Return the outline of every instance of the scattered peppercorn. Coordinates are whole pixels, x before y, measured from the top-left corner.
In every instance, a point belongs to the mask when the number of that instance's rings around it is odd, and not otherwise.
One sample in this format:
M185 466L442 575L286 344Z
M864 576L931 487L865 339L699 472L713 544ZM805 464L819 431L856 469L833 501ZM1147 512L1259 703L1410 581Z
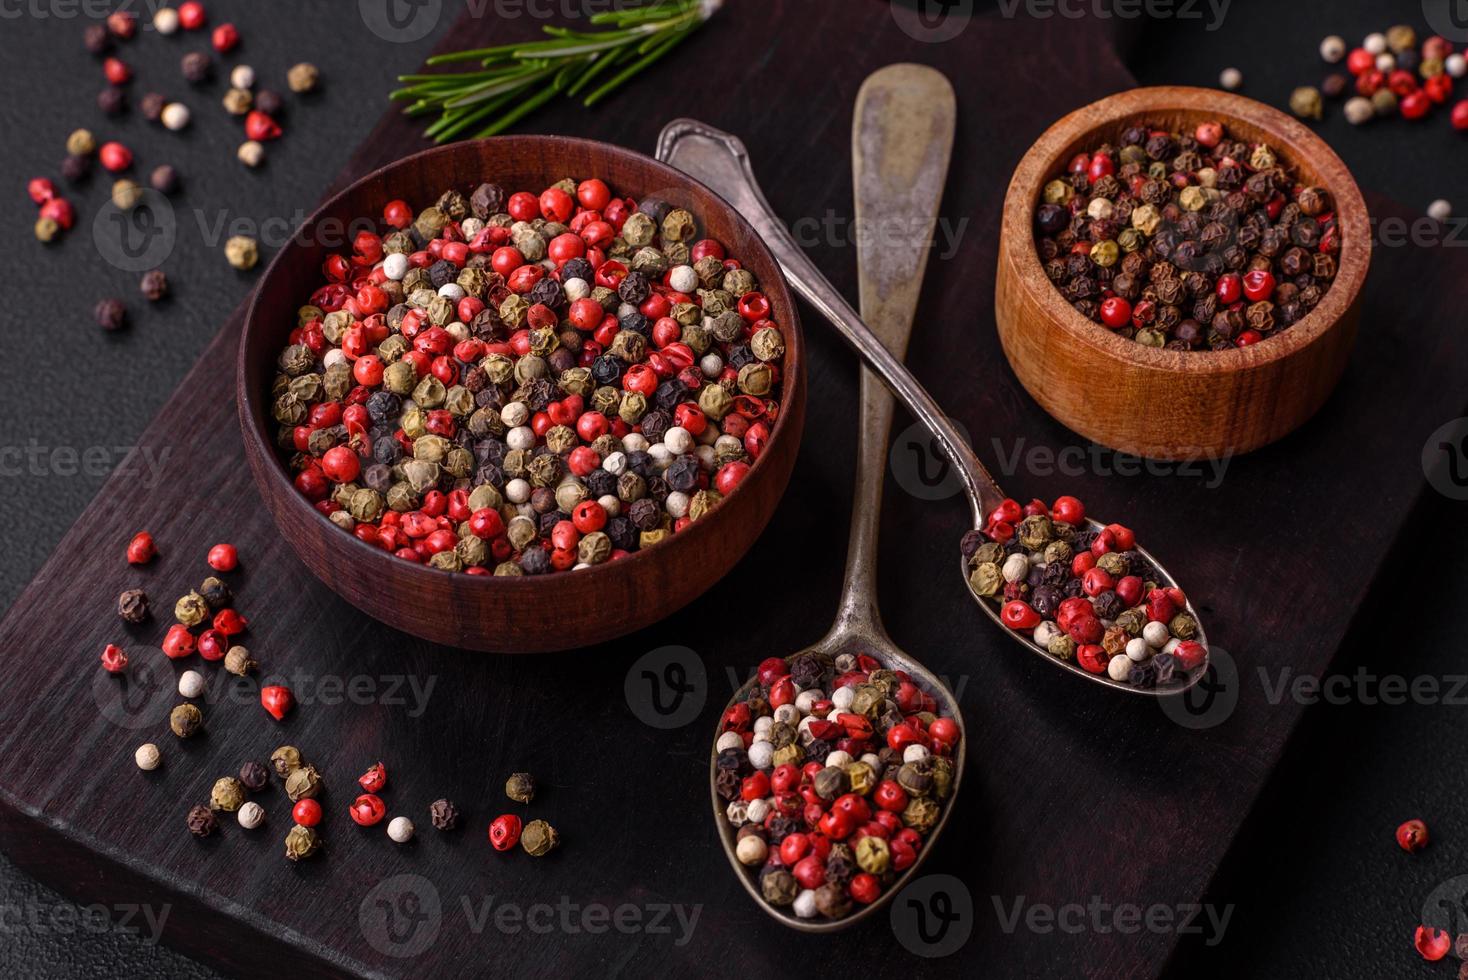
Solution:
M234 646L227 651L224 658L224 666L227 671L238 676L246 676L259 665L253 660L247 648L240 646Z
M520 834L519 841L523 849L532 856L537 857L543 856L559 845L560 841L557 831L547 822L543 820L534 820L525 826Z
M1241 87L1243 80L1243 75L1238 69L1230 67L1223 70L1220 75L1219 82L1220 86L1226 90L1230 91L1234 91Z
M174 734L180 738L191 738L201 729L203 722L202 711L195 705L191 703L177 705L170 713L170 727Z
M145 298L151 302L158 302L168 294L168 283L165 273L160 269L154 269L145 273L140 280L140 289Z
M114 298L109 298L98 302L94 309L94 319L98 326L107 331L119 331L126 323L126 309L121 300Z
M288 86L292 92L299 94L311 92L318 86L320 74L319 69L312 63L301 63L292 67L288 73Z
M217 831L218 823L213 811L206 805L195 805L188 813L186 823L189 831L195 836L201 838L209 837Z
M111 192L111 199L114 206L122 211L130 211L142 201L143 189L135 182L125 177L114 182Z
M150 616L150 605L146 593L141 589L130 589L121 593L118 600L118 614L124 621L135 624L145 621Z
M109 673L119 674L124 671L128 663L128 658L125 652L119 647L113 644L106 644L100 659L103 669Z
M1428 829L1423 821L1415 819L1403 822L1395 831L1396 841L1403 850L1413 853L1419 851L1427 845L1429 841Z
M160 122L167 103L165 96L156 92L149 92L139 101L139 112L150 122Z
M265 151L263 146L258 140L248 140L240 145L237 151L237 157L240 162L251 168L258 168L264 161Z
M244 801L245 788L240 780L232 776L226 776L217 780L211 789L210 805L211 809L232 812L237 811Z
M225 251L226 258L230 265L238 270L245 271L251 270L257 265L259 258L258 244L254 239L247 236L233 236L226 242Z
M107 116L116 116L125 111L127 105L125 93L120 89L108 87L99 92L96 100L99 109Z
M172 166L167 164L156 167L150 176L150 186L156 191L165 195L172 195L178 188L178 177L176 169Z
M407 843L414 836L415 828L411 820L404 816L397 816L390 821L387 829L387 833L390 839L399 844Z
M314 798L319 794L321 787L321 776L314 766L307 764L298 766L285 777L285 791L293 803L308 798Z
M291 774L302 766L302 758L298 749L294 746L286 745L278 748L271 755L270 762L277 775L283 780L287 779Z
M90 156L96 152L97 146L94 136L89 130L82 128L74 131L70 134L66 142L66 150L68 154L79 156Z
M266 788L269 783L269 773L265 766L254 760L249 760L241 765L238 777L242 785L251 792L258 792Z
M112 39L105 24L92 24L87 26L83 33L84 45L87 51L94 55L102 55L112 49Z
M234 571L238 565L238 551L234 545L227 543L220 543L211 547L206 556L206 562L214 571L225 572Z
M222 101L225 110L232 115L243 115L251 111L253 103L253 96L249 91L238 88L234 88L227 91Z
M262 687L260 697L261 705L276 721L281 721L294 705L294 696L288 687L277 685Z
M91 161L88 157L77 155L69 155L64 158L60 169L63 179L70 183L78 183L89 177L91 170Z
M308 858L317 853L321 846L321 839L315 829L297 824L290 829L285 840L285 856L293 862Z
M488 833L489 840L494 849L504 851L512 849L520 840L522 832L522 823L519 817L513 814L503 814L491 822Z
M269 89L259 89L254 96L254 107L272 117L278 117L284 109L284 99L279 93Z
M130 540L126 550L126 558L129 564L145 564L151 561L157 554L156 544L151 534L146 531L139 531Z
M141 771L154 771L161 765L162 759L161 754L157 746L152 743L144 743L135 752L135 763Z
M181 59L181 70L184 77L190 84L199 84L208 80L212 74L212 59L206 52L190 52Z
M447 799L439 799L430 805L430 816L432 825L439 831L451 831L457 827L460 819L460 814L456 806Z
M242 828L248 830L256 829L264 823L266 818L266 812L261 805L252 801L243 803L237 813L237 821Z
M1289 100L1290 109L1297 117L1320 120L1323 115L1322 99L1320 90L1311 86L1303 86L1293 90Z
M186 128L191 120L191 112L187 106L181 103L175 102L167 105L163 108L160 119L164 126L171 131L180 131Z
M513 773L508 780L505 787L506 794L511 800L523 804L529 804L533 800L535 792L535 783L533 777L528 773Z

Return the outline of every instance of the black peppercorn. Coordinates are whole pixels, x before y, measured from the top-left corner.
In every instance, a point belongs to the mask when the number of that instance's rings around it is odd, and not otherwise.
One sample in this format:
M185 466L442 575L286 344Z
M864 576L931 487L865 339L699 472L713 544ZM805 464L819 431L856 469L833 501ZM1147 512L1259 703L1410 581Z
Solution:
M178 175L174 167L164 164L154 169L150 176L150 185L156 191L165 195L171 195L177 190L178 182Z
M98 326L107 331L115 331L120 329L125 325L126 317L126 308L120 299L110 298L98 302L94 309L94 317Z
M109 87L98 93L97 104L99 108L105 115L114 116L121 114L126 108L126 98L124 92L120 89Z
M449 831L455 829L459 823L460 813L454 804L447 799L440 799L430 804L430 815L432 826L441 831Z
M121 592L118 601L118 614L124 621L135 624L140 623L147 619L150 613L149 601L145 592L140 589L134 589Z
M264 765L254 760L249 760L242 765L238 777L241 783L251 792L258 792L264 789L269 783L269 772Z
M257 110L272 117L278 117L284 109L284 101L281 95L270 89L260 89L254 96L254 105Z
M218 830L218 822L212 810L207 805L196 805L188 813L186 823L189 830L194 836L201 838L210 836Z
M139 103L139 109L144 118L151 122L158 122L161 118L164 109L167 104L166 98L161 93L151 92L143 96Z
M70 183L77 183L88 177L91 171L91 162L89 158L73 154L65 157L60 168L63 178Z
M212 72L212 59L206 52L191 52L183 57L181 61L181 70L184 77L190 84L197 84L208 80ZM257 105L259 99L257 95Z
M140 289L146 299L151 302L157 302L166 296L168 291L168 285L166 277L162 270L156 269L146 272L142 277L140 283Z
M84 32L84 44L87 51L94 55L101 55L107 53L112 48L112 40L105 24L98 23L87 26Z

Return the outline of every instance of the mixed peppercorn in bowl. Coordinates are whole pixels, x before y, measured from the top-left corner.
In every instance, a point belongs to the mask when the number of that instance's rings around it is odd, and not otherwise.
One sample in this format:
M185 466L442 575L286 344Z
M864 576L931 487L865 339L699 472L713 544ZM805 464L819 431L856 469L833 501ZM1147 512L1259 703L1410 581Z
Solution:
M300 235L276 259L255 301L241 357L242 414L249 458L276 520L313 571L365 610L417 634L459 645L500 650L564 649L629 631L669 613L711 585L757 537L787 482L798 438L779 438L802 421L804 381L793 305L774 262L742 219L702 186L636 153L586 141L547 137L504 137L427 151L364 180L327 205L306 227L338 219L354 233L331 249ZM600 600L567 617L564 606L587 588L548 586L574 568L601 575L592 591ZM452 572L466 584L405 586L416 573ZM670 547L660 569L639 560L660 543L695 537L687 548ZM386 572L374 553L401 567Z

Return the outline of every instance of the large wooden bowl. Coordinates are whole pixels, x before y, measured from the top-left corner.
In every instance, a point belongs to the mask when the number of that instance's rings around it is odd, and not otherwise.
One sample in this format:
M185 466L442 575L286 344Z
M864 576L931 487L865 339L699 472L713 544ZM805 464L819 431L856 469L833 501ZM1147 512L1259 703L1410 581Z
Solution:
M1048 413L1082 436L1118 450L1161 459L1192 459L1246 452L1275 441L1298 427L1320 408L1341 375L1353 345L1359 317L1359 298L1370 260L1371 233L1365 204L1346 166L1326 144L1301 123L1259 102L1220 91L1180 87L1153 87L1126 91L1072 112L1048 129L1026 154L1013 175L1004 205L996 286L996 319L1002 346L1019 380ZM1117 138L1128 125L1148 123L1175 131L1190 131L1204 120L1219 120L1238 139L1268 142L1303 182L1326 187L1334 197L1342 242L1336 279L1317 307L1295 324L1256 345L1222 351L1173 351L1147 347L1117 335L1079 314L1045 276L1035 243L1033 216L1045 183L1063 171L1071 156Z
M744 555L768 522L791 476L803 427L806 378L802 338L792 297L773 257L744 219L704 185L648 157L604 143L559 137L515 136L460 143L419 153L365 177L322 206L275 258L259 285L247 316L237 367L238 406L247 457L260 492L282 534L317 578L367 614L403 631L435 642L486 651L526 653L582 647L626 634L668 616L710 588ZM468 191L486 179L512 189L539 189L565 177L601 177L618 193L641 200L654 196L689 209L700 221L702 233L718 239L754 273L769 298L786 339L781 411L766 448L741 484L707 516L662 543L622 559L581 570L533 577L493 577L451 573L400 560L331 524L295 490L274 444L269 392L276 359L296 321L296 312L320 283L324 257L343 248L340 230L365 217L377 218L388 201L401 197L417 208L433 202L446 188Z

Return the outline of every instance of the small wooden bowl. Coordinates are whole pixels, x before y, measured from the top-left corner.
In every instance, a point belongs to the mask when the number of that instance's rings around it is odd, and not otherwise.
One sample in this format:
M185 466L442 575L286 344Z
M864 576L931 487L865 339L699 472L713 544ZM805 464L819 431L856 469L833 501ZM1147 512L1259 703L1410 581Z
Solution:
M276 257L259 284L248 313L237 363L237 396L246 452L257 486L281 533L317 578L365 613L405 632L434 642L485 651L526 653L577 648L608 640L661 620L709 589L746 553L772 516L793 469L802 432L806 392L805 353L794 302L775 260L745 220L703 184L653 159L612 145L565 137L514 136L459 143L422 152L368 175L323 205ZM706 236L718 239L756 275L785 334L781 411L765 449L740 485L709 515L656 546L592 568L533 577L495 577L446 572L398 559L333 525L296 491L274 443L269 391L277 357L296 322L296 311L319 285L325 256L347 248L361 218L378 219L388 201L399 198L423 208L449 187L467 192L488 179L508 188L541 187L568 176L601 177L617 192L640 201L654 196L692 211Z
M1371 231L1365 204L1345 164L1305 125L1262 103L1220 91L1181 87L1151 87L1122 92L1075 111L1048 129L1022 159L1012 178L1004 205L996 286L995 317L1004 351L1021 383L1050 415L1086 438L1121 451L1159 459L1193 459L1247 452L1282 438L1316 413L1338 381L1353 347L1359 316L1359 298L1371 257ZM1333 194L1342 242L1335 281L1316 308L1295 324L1256 345L1222 351L1172 351L1141 346L1081 316L1046 277L1036 248L1033 215L1045 184L1063 171L1072 156L1118 136L1126 126L1145 123L1188 132L1206 120L1220 121L1236 138L1269 143L1303 183L1321 185Z

